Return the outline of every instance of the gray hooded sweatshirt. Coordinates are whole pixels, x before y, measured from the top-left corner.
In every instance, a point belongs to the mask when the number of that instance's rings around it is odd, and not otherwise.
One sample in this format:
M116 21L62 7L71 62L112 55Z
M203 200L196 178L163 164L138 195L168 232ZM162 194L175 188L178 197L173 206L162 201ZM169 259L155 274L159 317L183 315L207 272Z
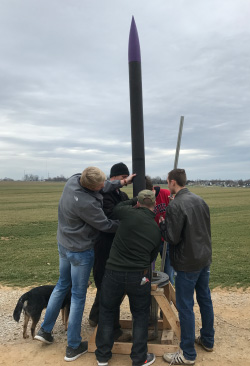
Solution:
M99 231L114 233L118 227L118 221L111 220L107 218L102 209L103 203L103 197L101 193L97 191L92 191L80 185L80 178L81 174L76 174L69 178L65 186L59 202L58 211L58 222L57 239L60 244L69 250L75 252L88 250L93 248L95 243L99 238ZM113 181L106 181L102 191L106 193L121 187L120 181L117 180Z

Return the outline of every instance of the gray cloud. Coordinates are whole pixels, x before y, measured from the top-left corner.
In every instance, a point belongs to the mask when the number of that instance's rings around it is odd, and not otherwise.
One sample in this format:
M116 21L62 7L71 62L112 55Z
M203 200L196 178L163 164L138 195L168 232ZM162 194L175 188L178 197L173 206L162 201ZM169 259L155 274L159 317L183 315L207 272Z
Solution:
M168 2L161 0L150 2L129 0L118 4L116 0L90 2L77 0L33 1L2 0L0 6L0 46L1 50L0 67L0 177L22 178L24 172L41 176L71 175L89 165L97 165L108 173L112 164L123 160L131 168L130 117L127 55L128 39L131 17L135 16L140 39L142 59L144 117L146 168L147 174L165 176L173 166L180 116L185 116L179 165L186 168L189 179L230 178L249 178L250 147L249 106L250 95L249 86L250 70L249 29L250 3L245 0L239 2L229 0L202 2L198 0Z

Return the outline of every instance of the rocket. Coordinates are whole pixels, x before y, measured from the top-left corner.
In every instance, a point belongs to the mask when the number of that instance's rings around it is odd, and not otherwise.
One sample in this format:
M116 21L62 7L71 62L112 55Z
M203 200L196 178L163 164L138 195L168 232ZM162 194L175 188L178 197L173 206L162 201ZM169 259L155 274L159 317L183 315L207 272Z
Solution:
M141 56L139 38L134 18L133 16L130 29L128 51L129 73L130 101L131 123L132 160L132 171L137 174L133 181L133 197L137 196L140 191L146 188L145 179L145 161L144 138L143 109L142 86L141 63Z

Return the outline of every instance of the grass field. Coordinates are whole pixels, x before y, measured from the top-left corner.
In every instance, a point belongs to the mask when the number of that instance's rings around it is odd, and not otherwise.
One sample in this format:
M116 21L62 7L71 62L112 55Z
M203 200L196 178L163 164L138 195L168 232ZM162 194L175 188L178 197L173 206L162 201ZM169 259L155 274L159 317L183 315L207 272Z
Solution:
M65 183L31 182L0 182L0 239L1 251L0 262L1 266L0 283L6 285L23 287L36 284L56 283L58 278L58 258L56 237L57 225L57 206ZM204 198L211 210L213 253L213 263L211 269L211 287L221 286L226 287L236 286L245 288L250 286L250 267L249 263L250 255L250 189L244 188L197 187L191 187L190 190ZM132 197L132 187L126 187L125 191ZM160 261L159 258L156 265L159 269Z

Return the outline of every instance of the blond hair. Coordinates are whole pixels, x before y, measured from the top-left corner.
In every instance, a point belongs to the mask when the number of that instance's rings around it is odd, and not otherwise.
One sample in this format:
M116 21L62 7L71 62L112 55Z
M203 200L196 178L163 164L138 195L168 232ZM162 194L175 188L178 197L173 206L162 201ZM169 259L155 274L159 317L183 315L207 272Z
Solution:
M91 190L97 190L100 185L106 180L106 176L103 171L96 167L87 167L82 173L80 179L80 183L82 186Z

